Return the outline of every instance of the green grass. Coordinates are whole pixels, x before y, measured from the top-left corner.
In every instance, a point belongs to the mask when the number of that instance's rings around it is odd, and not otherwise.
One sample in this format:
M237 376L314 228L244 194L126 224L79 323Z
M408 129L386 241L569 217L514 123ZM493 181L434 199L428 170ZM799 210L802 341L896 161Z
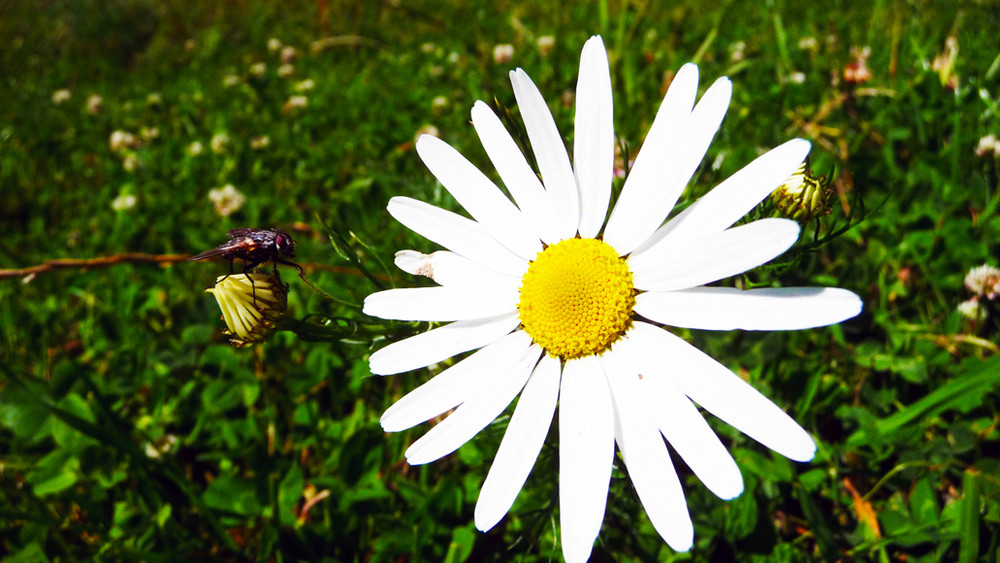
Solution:
M994 3L838 2L699 3L475 3L238 2L64 1L0 4L0 268L23 268L57 258L91 258L126 252L193 254L219 244L230 227L275 226L293 233L309 278L335 298L325 301L288 272L291 316L339 324L334 341L306 342L287 331L252 349L229 347L215 303L203 290L226 268L218 263L124 263L109 268L59 270L0 281L0 554L15 560L175 560L184 556L240 560L438 561L558 559L557 440L550 438L511 513L487 534L474 530L472 510L507 420L503 417L454 454L426 466L408 467L402 453L429 425L387 436L377 422L384 409L428 377L428 370L384 378L367 372L372 333L396 338L427 326L378 324L360 314L360 302L380 284L414 285L411 277L384 266L398 248L434 249L385 213L387 199L401 194L457 209L412 150L417 131L428 124L489 174L493 172L468 121L477 98L516 110L506 71L521 65L545 93L563 134L572 132L573 106L556 102L575 86L580 47L589 35L602 34L611 56L616 133L632 153L639 147L671 75L689 59L699 63L702 90L720 75L734 80L733 104L685 200L693 200L766 149L798 135L813 141L812 168L835 171L833 212L807 228L791 268L754 271L744 282L842 286L863 296L865 311L854 320L827 329L771 333L691 333L682 335L746 377L811 432L820 447L812 463L791 463L716 420L711 421L743 470L747 491L729 503L716 498L678 463L696 530L693 551L675 555L650 526L621 463L617 461L596 560L887 561L993 561L1000 552L1000 362L997 358L1000 310L993 302L988 319L974 324L957 313L967 270L1000 257L998 158L974 154L980 136L1000 133L1000 13ZM217 216L207 192L228 183L247 195L246 205L227 218ZM854 86L842 79L852 48L870 46L871 81ZM951 87L931 66L951 35L958 41ZM115 129L141 136L143 128L159 134L124 152L112 152L108 139ZM267 49L271 36L296 49L292 78L279 77L280 53ZM855 210L854 229L807 250L813 234L845 224L847 209ZM513 61L495 64L493 46L513 43ZM556 36L554 51L543 57L535 42L542 35ZM134 208L115 212L111 203L122 194L136 196ZM221 132L232 140L225 152L213 153L209 141ZM103 111L91 115L85 105L91 93L103 97ZM290 95L308 95L308 107L285 111ZM309 46L324 37L345 38L319 51ZM250 139L267 134L270 146L253 150ZM52 93L65 87L70 100L56 105Z

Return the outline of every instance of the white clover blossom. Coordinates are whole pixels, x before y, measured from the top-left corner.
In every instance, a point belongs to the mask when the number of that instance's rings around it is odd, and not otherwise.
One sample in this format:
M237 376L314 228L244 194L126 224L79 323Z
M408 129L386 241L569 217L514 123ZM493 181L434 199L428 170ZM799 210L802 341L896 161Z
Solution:
M277 38L268 38L267 45L268 51L273 52L277 51L283 47L282 42Z
M306 108L308 105L308 97L303 95L293 95L287 100L283 107L283 111L286 113L296 110Z
M232 142L228 134L221 131L213 136L210 141L210 145L212 152L219 154L223 154L227 152Z
M241 208L246 203L246 197L231 184L228 184L220 188L211 189L208 194L208 198L213 204L215 211L222 217L227 217Z
M136 148L139 146L139 142L135 135L129 132L121 130L114 130L109 137L109 147L112 152L118 153L130 149Z
M616 443L636 491L654 528L672 548L683 552L693 545L693 527L665 439L713 494L729 500L744 490L740 470L695 404L785 457L806 462L815 455L815 442L794 420L730 370L660 325L707 330L792 330L828 325L853 317L862 309L859 297L844 289L792 287L745 290L705 285L744 272L778 256L798 240L799 226L793 220L769 218L731 227L795 171L808 154L810 143L796 138L759 157L682 212L664 222L700 163L730 103L731 81L719 78L695 105L699 72L693 63L679 69L609 216L614 160L611 78L602 39L594 36L583 49L577 83L573 166L542 94L521 68L510 73L516 99L542 179L534 172L496 114L482 101L472 108L472 124L514 202L462 155L438 138L423 135L416 144L419 157L473 219L404 196L391 199L387 210L405 226L447 249L429 254L408 250L397 252L396 263L404 271L432 278L440 287L396 289L374 293L365 299L364 312L380 318L449 323L382 348L369 358L372 373L390 375L429 366L461 353L476 350L398 401L380 418L384 431L401 431L456 409L406 450L407 462L421 465L450 454L494 420L520 395L475 507L475 525L488 531L507 513L533 466L558 405L560 518L563 556L569 562L586 561L602 524Z
M112 209L117 212L122 212L130 210L134 208L137 202L137 198L135 195L128 193L120 193L111 203Z
M270 136L266 135L253 136L250 141L250 145L251 149L256 150L260 150L265 148L269 146L271 142Z
M1000 269L984 263L983 265L972 268L965 277L964 282L967 289L978 296L982 296L990 300L994 299L1000 292Z
M188 155L194 157L200 156L204 152L204 148L203 144L199 141L194 141L188 145L187 150Z
M492 54L494 62L498 64L503 64L512 60L515 51L513 45L509 44L499 44L494 46Z
M60 89L53 92L51 97L52 102L56 105L60 105L66 102L70 99L72 94L70 90L66 89Z
M294 89L299 92L305 92L314 89L315 83L313 79L305 79L295 84Z
M986 309L979 303L978 298L974 296L974 297L960 303L957 307L958 312L963 316L975 322L980 322L986 319L987 315Z
M249 73L254 76L261 77L266 73L267 69L267 64L264 62L256 62L249 67Z
M87 112L92 115L96 115L100 113L103 109L103 99L100 95L96 94L91 94L87 99L86 104Z
M547 56L551 53L554 48L555 44L555 37L551 35L545 35L537 38L537 46L542 57Z
M277 73L278 72L279 77L284 78L288 78L294 75L295 70L293 64L283 64L279 66Z

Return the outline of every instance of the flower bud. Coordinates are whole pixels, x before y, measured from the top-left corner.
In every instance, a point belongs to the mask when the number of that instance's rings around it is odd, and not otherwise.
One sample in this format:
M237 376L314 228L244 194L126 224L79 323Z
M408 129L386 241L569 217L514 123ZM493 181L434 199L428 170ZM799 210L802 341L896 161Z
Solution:
M265 341L277 330L278 323L287 311L287 289L273 274L251 274L237 274L219 277L215 286L205 291L214 295L221 309L232 343L238 347L247 346Z
M779 211L782 216L804 223L823 215L829 214L832 210L827 203L833 191L828 186L829 182L825 176L816 177L803 163L798 170L771 194L771 202Z

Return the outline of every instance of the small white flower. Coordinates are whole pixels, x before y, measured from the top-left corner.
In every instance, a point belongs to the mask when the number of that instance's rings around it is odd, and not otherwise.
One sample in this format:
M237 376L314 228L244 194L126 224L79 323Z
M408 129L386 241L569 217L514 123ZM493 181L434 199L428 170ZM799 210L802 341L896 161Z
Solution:
M315 87L315 82L311 79L306 79L299 82L295 85L295 90L299 92L305 92L311 90Z
M991 300L995 298L1000 292L1000 269L990 265L986 264L973 268L969 271L964 280L965 286L973 293Z
M88 97L86 102L86 106L88 113L92 115L96 115L100 113L103 109L103 98L99 95L93 94Z
M140 130L140 135L144 141L152 141L160 136L160 130L156 127L142 127Z
M213 136L210 141L210 145L212 152L219 154L223 154L227 152L231 144L231 138L225 132L220 132Z
M254 76L261 77L266 73L267 69L267 64L263 62L258 62L253 64L249 68L249 73Z
M799 49L810 51L817 51L819 47L819 42L815 37L811 36L807 36L802 38L798 41L798 45Z
M188 155L194 157L200 156L204 152L204 148L203 144L199 141L194 141L188 146L187 151Z
M270 137L266 135L256 136L250 139L250 144L251 149L256 150L260 150L269 146L270 144Z
M979 139L976 150L976 156L983 156L990 153L996 154L1000 157L1000 144L997 139L993 134L989 134Z
M283 111L286 113L296 110L306 108L308 105L308 97L301 95L293 95L288 99L283 107Z
M544 57L550 54L554 48L555 44L555 37L551 35L547 35L537 38L537 46L541 55Z
M275 52L282 48L282 43L279 39L271 37L273 38L268 39L267 44L267 49L271 52Z
M139 144L137 139L132 133L121 130L114 130L109 137L109 147L111 151L117 153L122 152L128 149L136 148Z
M283 64L289 64L294 61L297 55L297 52L295 48L291 46L284 46L280 52L280 59Z
M163 99L162 94L155 92L148 94L147 99L147 105L154 106L160 105L163 103Z
M984 321L988 313L978 300L976 296L960 303L957 308L958 312L963 316L971 320L978 322Z
M282 64L278 69L278 73L279 77L284 78L288 78L294 75L295 70L293 65L289 64Z
M437 96L432 99L431 108L435 113L439 113L448 107L449 101L447 97L443 96Z
M514 53L514 47L510 44L499 44L494 46L493 51L493 59L496 64L506 64L512 60Z
M133 172L142 166L142 162L135 153L129 152L124 157L122 163L124 169L129 172Z
M60 105L68 101L71 97L71 91L67 89L60 89L53 92L51 96L52 102L56 105Z
M609 216L614 160L611 78L603 42L595 36L584 46L576 92L575 130L572 162L542 95L521 68L511 73L514 92L540 174L535 173L496 114L482 101L473 105L472 122L487 154L515 202L451 146L432 136L422 136L416 146L419 157L473 219L404 196L391 199L387 211L403 224L446 249L428 255L407 249L396 254L396 264L407 272L432 278L440 287L392 289L367 296L363 312L379 318L449 323L378 350L369 360L372 373L387 375L422 368L470 350L478 350L398 401L380 418L385 431L401 431L456 409L405 451L409 464L426 464L454 451L489 424L520 396L475 507L475 525L488 531L507 513L533 466L559 404L559 492L562 551L567 562L587 561L603 520L616 442L630 479L654 528L676 551L691 549L694 530L664 437L710 491L727 500L743 492L741 472L694 403L768 447L793 460L810 461L816 448L812 438L790 417L732 371L661 326L706 330L792 330L828 325L857 315L862 305L857 295L839 288L784 287L743 290L707 284L744 272L779 256L797 240L800 226L792 220L770 218L732 226L796 170L809 152L809 142L795 138L761 156L681 212L664 222L698 167L728 108L733 86L725 77L715 82L695 105L699 72L693 63L679 69Z
M235 87L241 83L241 79L240 76L233 74L229 74L224 77L223 82L223 86L227 88Z
M796 84L804 84L806 77L804 73L800 71L793 71L789 76L789 82Z
M746 53L747 46L745 42L741 41L738 41L730 45L729 49L730 53L730 60L733 62L740 62L744 60Z
M226 217L238 210L245 204L246 197L231 184L228 184L222 187L210 190L208 196L218 214L223 217Z
M121 193L112 201L111 205L112 209L117 212L122 212L130 210L134 208L137 202L137 199L135 195L128 193Z

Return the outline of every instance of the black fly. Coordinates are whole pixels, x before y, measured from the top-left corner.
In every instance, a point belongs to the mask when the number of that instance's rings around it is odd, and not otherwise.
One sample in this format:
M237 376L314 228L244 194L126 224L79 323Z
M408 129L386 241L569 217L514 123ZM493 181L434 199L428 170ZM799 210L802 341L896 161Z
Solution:
M286 233L272 229L241 228L228 231L227 235L230 240L213 249L198 254L188 259L192 261L202 260L219 257L230 261L230 271L226 277L233 274L233 264L236 259L243 260L243 273L245 274L261 264L270 262L277 277L277 264L287 265L296 269L302 280L315 291L329 298L326 294L314 287L304 276L302 267L290 260L294 255L295 241ZM253 288L253 278L248 278ZM254 305L256 296L254 286Z

